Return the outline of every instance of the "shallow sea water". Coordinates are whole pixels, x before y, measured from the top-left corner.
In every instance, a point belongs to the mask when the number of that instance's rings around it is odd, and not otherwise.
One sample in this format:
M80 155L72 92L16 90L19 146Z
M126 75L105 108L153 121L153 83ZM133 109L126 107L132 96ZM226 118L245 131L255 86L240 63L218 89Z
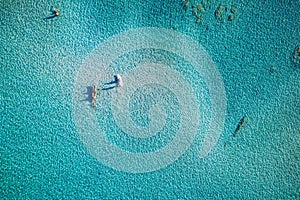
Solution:
M300 98L300 66L295 65L291 59L295 47L300 44L300 15L298 11L300 4L299 0L275 1L247 1L211 0L201 23L197 23L191 7L196 1L190 0L189 9L185 13L183 1L94 1L4 1L0 5L0 38L1 42L0 51L0 139L0 180L1 199L300 199L300 159L299 154ZM110 53L124 47L127 38L109 46L102 45L112 38L132 30L143 31L147 26L160 30L166 30L186 36L204 48L216 67L224 85L226 96L225 120L216 143L207 156L198 156L210 128L207 122L214 119L212 98L215 91L209 91L206 77L189 58L157 47L176 48L189 55L181 45L180 38L174 38L175 47L168 43L168 35L161 35L152 43L156 48L142 48L119 55L106 66L97 65ZM114 154L101 146L106 140L97 140L104 134L112 146L116 146L131 155L145 155L158 151L177 138L180 128L188 139L183 141L184 151L173 148L174 156L170 151L157 157L158 163L146 159L142 165L133 156L122 164L121 152L114 153L115 162L100 154L103 150ZM116 72L124 76L124 88L114 88L110 90L101 90ZM150 63L161 64L170 68L157 67L157 73L148 68L150 81L145 81L141 67ZM90 96L92 84L97 84L100 89L96 111L92 109ZM215 19L214 12L220 3L229 10L223 12L225 20L221 22ZM131 80L137 88L129 95L128 106L121 107ZM232 135L243 115L248 119L236 138ZM233 22L226 20L234 3L236 2L238 11ZM52 5L60 10L60 16L45 20L50 14ZM90 70L85 74L91 74L91 80L79 74L90 66L95 67L96 76ZM165 84L171 74L178 78L179 85ZM148 138L137 138L140 129L152 135ZM92 130L98 130L93 137L87 132ZM148 41L143 35L137 41ZM192 102L184 108L184 100ZM167 79L158 82L162 74ZM131 121L138 128L131 128ZM214 78L209 84L216 83ZM135 169L142 170L138 174ZM122 100L116 100L120 95Z

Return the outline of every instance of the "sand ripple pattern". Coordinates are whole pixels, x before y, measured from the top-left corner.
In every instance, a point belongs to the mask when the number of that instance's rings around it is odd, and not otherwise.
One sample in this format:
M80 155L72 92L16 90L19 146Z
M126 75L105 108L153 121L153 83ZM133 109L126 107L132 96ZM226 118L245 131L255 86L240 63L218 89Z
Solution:
M98 46L81 66L75 78L74 109L74 121L79 135L82 141L86 146L89 153L105 165L114 169L130 173L141 173L153 171L163 168L177 160L190 147L198 133L200 125L207 124L207 130L199 154L201 158L206 157L216 144L223 128L226 108L226 97L222 79L215 64L202 46L187 36L176 31L162 28L140 28L123 32L109 38L103 43ZM202 76L209 93L211 106L211 116L209 120L202 119L199 107L200 102L195 95L193 85L177 70L173 69L171 65L153 62L137 64L131 69L121 74L124 82L124 87L101 92L98 102L99 110L109 107L107 111L111 112L115 124L121 132L133 138L142 139L152 138L162 131L169 119L164 100L158 101L146 112L150 122L145 126L141 126L133 120L129 106L131 100L139 88L151 87L153 89L158 86L166 89L175 96L180 108L179 124L168 143L157 149L146 152L132 152L117 145L109 139L109 129L103 129L98 123L97 111L92 109L89 102L84 100L86 96L87 87L108 80L119 71L111 65L119 56L143 49L155 49L173 53L189 61L198 73Z

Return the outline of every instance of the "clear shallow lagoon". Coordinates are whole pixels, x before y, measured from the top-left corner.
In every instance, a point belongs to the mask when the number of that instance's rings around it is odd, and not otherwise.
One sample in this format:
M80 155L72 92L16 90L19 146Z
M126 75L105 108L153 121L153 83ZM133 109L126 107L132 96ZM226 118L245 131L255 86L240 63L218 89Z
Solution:
M2 199L166 199L298 199L300 191L299 132L300 68L292 63L291 58L295 47L300 44L300 15L298 11L300 4L299 0L257 2L253 1L210 1L211 8L206 12L202 23L197 24L191 6L195 1L190 0L189 10L185 13L183 1L91 1L3 1L0 6L1 18L0 50L1 60L0 87L1 145L0 186ZM199 158L199 152L208 128L205 123L200 126L193 142L178 160L159 170L146 173L128 173L110 168L103 164L92 155L79 134L75 119L74 105L76 101L76 77L98 47L114 35L144 27L152 27L170 29L186 35L203 47L214 62L222 78L225 88L227 105L225 123L217 144L206 158ZM149 126L151 116L142 112L149 110L159 99L167 115L165 125L156 137L140 141L129 137L125 131L121 132L111 110L110 91L100 91L98 108L95 112L88 101L82 101L89 113L96 112L98 127L105 132L112 143L127 151L144 153L156 151L174 138L181 124L180 98L167 87L155 83L139 88L132 96L129 107L133 121L140 126ZM160 62L170 66L180 74L186 82L194 87L193 91L199 104L195 109L204 120L211 117L210 95L202 79L203 74L197 74L193 65L184 58L167 51L146 49L119 56L110 65L112 71L126 74L139 63ZM233 21L220 22L214 18L214 12L220 3L228 8L236 2L238 11ZM239 120L244 116L248 117L246 123L239 133L238 137L232 137ZM43 19L52 15L50 11L52 5L60 10L60 16L47 20ZM223 10L225 19L231 12ZM97 84L101 85L104 80L98 80ZM82 125L89 129L89 123ZM156 114L160 113L161 109L156 109ZM200 81L194 81L195 75ZM90 118L82 118L84 122ZM81 85L87 87L93 85Z

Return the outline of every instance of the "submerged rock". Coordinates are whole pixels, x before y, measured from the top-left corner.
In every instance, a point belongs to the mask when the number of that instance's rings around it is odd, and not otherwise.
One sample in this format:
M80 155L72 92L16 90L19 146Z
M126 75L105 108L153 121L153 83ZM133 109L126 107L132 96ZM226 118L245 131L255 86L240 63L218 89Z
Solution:
M190 1L189 0L183 0L184 4L184 9L186 13L189 7L190 3Z
M230 12L233 14L237 14L237 5L235 4L234 3L231 7Z
M203 9L201 4L198 4L197 7L198 10L201 11Z
M197 23L203 22L202 21L202 20L204 16L202 13L201 15L197 16L196 24Z

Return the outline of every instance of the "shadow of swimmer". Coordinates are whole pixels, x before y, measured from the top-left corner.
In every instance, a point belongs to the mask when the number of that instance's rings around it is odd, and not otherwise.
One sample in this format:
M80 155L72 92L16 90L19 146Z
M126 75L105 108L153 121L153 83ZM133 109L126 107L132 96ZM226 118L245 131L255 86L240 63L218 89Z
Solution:
M234 132L233 136L236 137L237 137L240 131L245 124L246 120L246 116L243 116L241 120L239 122Z

